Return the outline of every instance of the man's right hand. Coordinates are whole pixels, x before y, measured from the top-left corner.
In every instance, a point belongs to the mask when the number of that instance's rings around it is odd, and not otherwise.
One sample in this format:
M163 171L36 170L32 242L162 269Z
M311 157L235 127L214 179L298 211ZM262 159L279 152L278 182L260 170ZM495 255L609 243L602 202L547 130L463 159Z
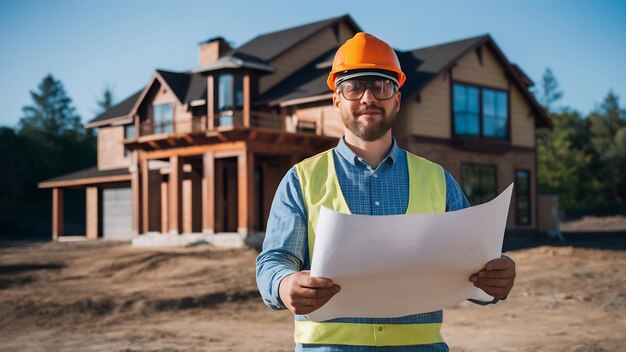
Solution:
M311 277L309 271L300 271L287 276L279 283L279 296L285 306L294 314L307 314L316 310L328 302L334 295L340 291L340 287L334 284L331 279L316 277Z

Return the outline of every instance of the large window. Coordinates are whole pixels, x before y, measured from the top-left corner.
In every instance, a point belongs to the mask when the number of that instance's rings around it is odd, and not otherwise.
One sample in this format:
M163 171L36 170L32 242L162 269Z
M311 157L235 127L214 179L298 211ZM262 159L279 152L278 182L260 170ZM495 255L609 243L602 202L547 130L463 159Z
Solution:
M496 166L492 165L466 164L461 165L461 186L471 205L476 205L484 203L496 197L497 193L497 170Z
M236 74L223 74L219 76L218 83L218 111L239 110L243 109L243 79L242 75Z
M164 103L166 104L155 105L153 106L154 126L154 134L168 134L173 133L173 105L170 103Z
M135 127L133 123L125 125L124 126L124 139L134 138L135 136ZM124 156L126 156L130 153L129 152L128 148L124 147Z
M508 126L509 122L508 111L508 93L504 91L460 84L453 84L453 91L454 133L457 136L466 136L490 139L499 139L504 140L508 139Z
M515 193L516 205L515 203L516 211L516 223L519 225L527 225L531 223L530 189L530 172L527 170L517 170L515 174Z

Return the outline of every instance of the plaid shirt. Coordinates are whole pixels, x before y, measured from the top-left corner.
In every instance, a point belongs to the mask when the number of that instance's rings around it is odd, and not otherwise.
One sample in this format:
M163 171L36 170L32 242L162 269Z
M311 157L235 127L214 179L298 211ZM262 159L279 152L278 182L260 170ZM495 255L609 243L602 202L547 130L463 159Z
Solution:
M275 195L268 221L263 250L257 258L257 283L264 301L272 309L286 309L279 297L278 289L280 281L285 277L297 271L310 269L307 235L307 214L295 168L292 168L282 180ZM336 172L340 187L352 214L379 215L404 214L408 206L409 196L409 179L406 152L398 147L394 138L391 150L376 169L369 166L367 162L352 151L342 138L333 152ZM444 343L427 345L411 346L378 347L325 345L297 345L296 351L448 351L448 346ZM343 318L330 320L334 322L342 322L380 324L400 324L441 323L443 319L443 311L426 313L394 318ZM469 203L453 177L445 170L446 190L446 211L453 211L468 207ZM306 320L305 316L295 316L299 320Z

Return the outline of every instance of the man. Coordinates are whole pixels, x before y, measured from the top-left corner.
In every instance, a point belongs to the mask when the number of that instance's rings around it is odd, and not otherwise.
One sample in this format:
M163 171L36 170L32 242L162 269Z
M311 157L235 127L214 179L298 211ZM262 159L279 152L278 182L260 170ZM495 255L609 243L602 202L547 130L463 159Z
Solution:
M270 214L263 250L257 258L257 282L265 303L273 309L288 309L295 314L295 332L296 350L333 351L447 351L448 347L441 337L442 311L391 318L341 318L319 323L309 321L302 315L315 311L341 290L330 278L310 277L309 272L315 235L315 226L322 205L340 212L356 214L381 215L453 211L468 207L468 201L451 175L440 166L400 149L391 133L392 123L400 107L401 95L399 91L406 79L395 53L389 45L374 36L364 33L358 33L338 49L327 82L333 93L333 104L345 124L344 136L335 148L303 161L292 168L283 179L277 191ZM483 269L467 278L477 287L496 298L492 303L507 296L513 285L515 274L515 264L510 258L503 256L487 263Z

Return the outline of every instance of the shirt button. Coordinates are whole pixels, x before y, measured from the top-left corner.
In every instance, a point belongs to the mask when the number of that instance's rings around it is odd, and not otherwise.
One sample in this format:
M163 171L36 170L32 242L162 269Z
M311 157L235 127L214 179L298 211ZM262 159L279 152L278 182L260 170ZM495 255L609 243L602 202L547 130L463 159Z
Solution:
M379 201L375 201L375 205L378 206L380 205Z
M378 327L378 330L379 332L383 330L383 327Z
M373 175L374 178L378 178L378 175L377 174L373 174Z

